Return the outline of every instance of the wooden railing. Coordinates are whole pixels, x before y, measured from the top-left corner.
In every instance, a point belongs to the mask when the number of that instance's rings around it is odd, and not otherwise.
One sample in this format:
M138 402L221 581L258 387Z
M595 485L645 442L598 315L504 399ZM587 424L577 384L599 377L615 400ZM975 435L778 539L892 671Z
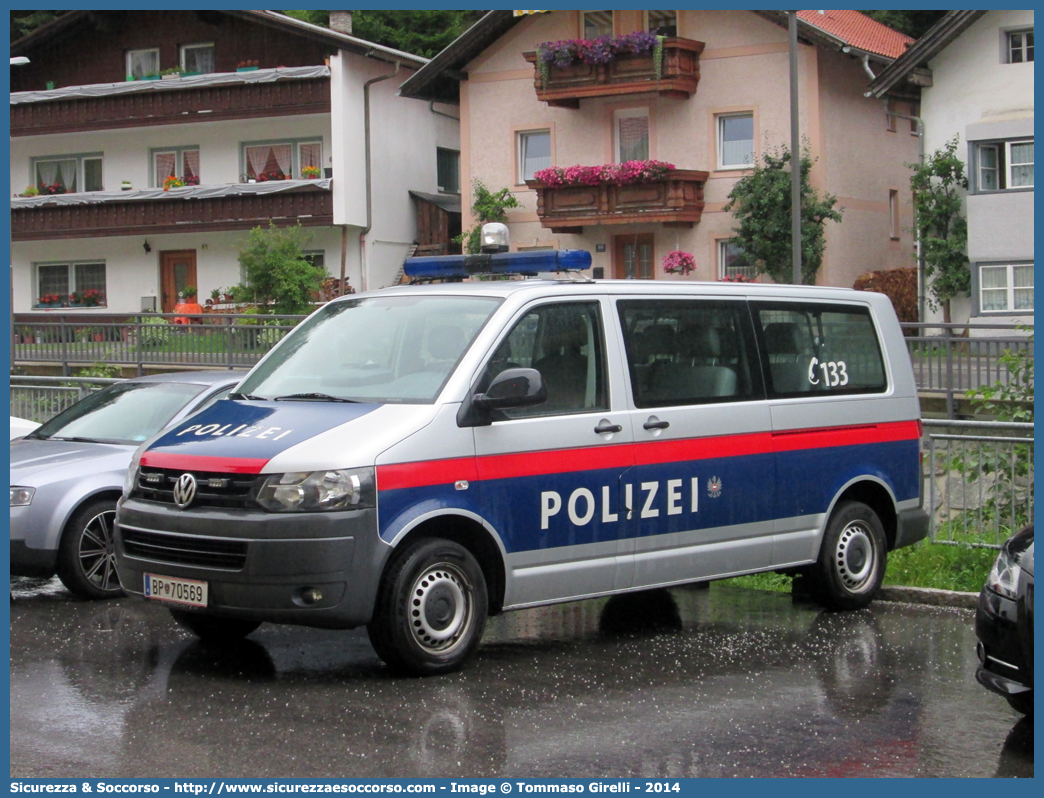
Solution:
M654 91L662 96L686 99L695 94L700 77L699 56L705 46L703 42L682 38L669 38L664 40L660 76L656 72L653 54L618 54L606 64L587 64L578 62L562 67L551 64L546 85L542 75L536 51L523 53L523 57L534 65L535 76L534 81L537 98L555 107L579 108L580 100L595 97L619 96Z
M537 181L527 181L527 186L537 192L537 213L543 226L557 233L581 233L584 225L602 225L648 223L660 223L670 226L691 227L700 220L704 204L704 184L708 176L708 171L676 170L659 181L618 186L603 184L592 186L570 186L551 188Z

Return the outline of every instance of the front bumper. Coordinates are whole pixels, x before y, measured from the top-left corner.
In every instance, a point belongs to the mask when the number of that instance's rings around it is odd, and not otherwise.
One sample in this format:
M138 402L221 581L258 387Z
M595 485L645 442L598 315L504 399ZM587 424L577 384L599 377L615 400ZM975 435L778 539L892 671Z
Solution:
M118 509L116 542L117 568L125 592L143 597L145 573L205 581L208 585L208 607L203 612L242 619L344 629L362 625L370 621L380 576L391 548L378 538L376 510L298 514L277 514L260 511L201 509L180 510L168 505L138 500L124 500ZM301 595L306 588L318 588L323 598L310 604ZM192 607L170 604L188 610Z
M977 681L989 690L1004 696L1009 696L1032 690L1033 682L1032 655L1033 646L1032 633L1032 610L1027 611L1025 594L1017 601L1003 597L984 587L980 593L976 614L975 629L978 640L977 653L980 663L976 673Z

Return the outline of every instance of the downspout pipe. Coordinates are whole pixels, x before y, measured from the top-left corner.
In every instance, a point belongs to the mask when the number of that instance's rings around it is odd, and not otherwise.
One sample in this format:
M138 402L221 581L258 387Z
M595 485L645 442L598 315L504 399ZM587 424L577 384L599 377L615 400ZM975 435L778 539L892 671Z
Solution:
M365 238L371 230L372 224L372 184L371 151L370 98L370 88L372 84L392 78L399 74L402 63L396 59L394 71L371 79L365 82L363 87L364 101L364 145L365 167L366 205L366 225L359 233L361 291L369 290L369 280Z

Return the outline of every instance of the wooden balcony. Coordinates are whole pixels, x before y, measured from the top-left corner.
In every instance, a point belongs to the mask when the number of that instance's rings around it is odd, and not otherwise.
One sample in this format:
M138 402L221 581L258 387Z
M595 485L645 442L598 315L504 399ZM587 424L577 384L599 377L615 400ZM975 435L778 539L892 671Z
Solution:
M216 84L192 87L175 85L179 81L156 81L154 90L72 97L34 102L15 103L10 106L10 133L12 137L197 122L321 113L330 113L330 81L329 76L303 79L285 79L268 82Z
M186 199L173 196L160 199L118 199L88 204L64 205L42 204L29 207L11 207L11 235L13 241L21 241L176 233L198 233L212 231L245 230L274 221L279 227L299 222L304 226L327 226L333 223L333 191L310 185L299 185L287 190L268 194L233 194L208 198Z
M591 65L579 62L564 67L552 66L546 87L543 83L536 52L523 53L524 58L534 65L534 84L538 100L546 102L551 106L576 109L584 98L620 96L656 91L661 96L686 99L695 94L699 80L699 56L705 46L703 42L682 38L668 38L664 40L661 76L657 79L652 53L640 55L628 54L618 55L606 64Z
M543 226L556 233L582 233L584 225L603 225L649 223L660 223L666 226L691 227L700 220L704 204L704 184L708 176L706 171L676 170L660 181L619 186L602 184L594 186L573 186L550 188L536 181L527 181L527 186L537 192L537 213Z

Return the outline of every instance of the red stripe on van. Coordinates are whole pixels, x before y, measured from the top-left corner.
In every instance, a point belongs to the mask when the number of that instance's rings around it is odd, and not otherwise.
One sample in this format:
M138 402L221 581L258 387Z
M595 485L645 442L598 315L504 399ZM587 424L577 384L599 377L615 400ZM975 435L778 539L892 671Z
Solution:
M460 458L379 466L377 472L378 490L390 490L451 483L458 480L499 479L658 463L763 454L784 451L889 442L919 438L916 420L880 424L786 431L777 433L760 433L533 452L472 458Z
M262 469L267 463L267 459L237 458L197 455L186 455L156 452L147 452L142 455L141 466L189 471L202 471L226 473L255 474L260 473Z

